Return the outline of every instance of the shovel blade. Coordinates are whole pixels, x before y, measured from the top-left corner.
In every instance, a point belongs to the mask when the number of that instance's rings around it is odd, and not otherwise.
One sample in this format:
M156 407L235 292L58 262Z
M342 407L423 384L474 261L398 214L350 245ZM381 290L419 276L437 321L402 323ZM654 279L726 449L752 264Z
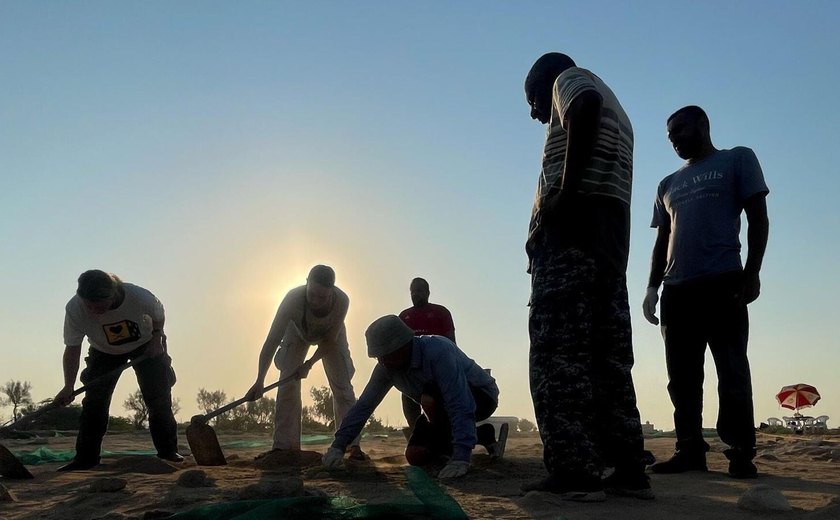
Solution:
M34 477L25 467L7 448L0 444L0 475L7 478L14 479L33 479Z
M208 424L192 423L187 427L186 432L187 439L194 459L198 465L205 466L217 466L226 465L226 460L221 448L215 432Z

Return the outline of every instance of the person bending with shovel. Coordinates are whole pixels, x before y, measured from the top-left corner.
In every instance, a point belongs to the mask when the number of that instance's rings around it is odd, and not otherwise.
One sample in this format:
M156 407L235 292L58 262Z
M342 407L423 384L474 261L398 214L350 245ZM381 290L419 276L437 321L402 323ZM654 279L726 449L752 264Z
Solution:
M351 381L355 371L350 354L344 321L349 307L349 296L335 285L335 274L332 268L324 265L316 265L309 272L306 285L292 289L281 302L260 353L257 378L243 398L248 401L258 400L264 392L264 382L272 357L280 373L280 379L289 381L279 385L276 402L274 433L272 450L300 450L302 404L300 379L304 379L317 361L322 360L335 405L335 422L337 426L356 401ZM348 443L350 456L353 460L364 460L367 456L360 450L358 436ZM311 359L304 361L311 345L318 345Z
M506 443L508 426L504 424L500 429L498 442L492 423L476 427L476 422L486 419L497 409L499 392L496 381L473 360L468 357L450 340L442 336L414 336L414 332L396 315L388 315L374 321L366 331L368 354L378 362L358 402L350 410L335 435L334 441L322 459L326 467L338 467L342 462L345 448L360 432L375 409L393 386L422 406L424 414L417 420L405 453L408 463L412 465L426 465L448 460L437 476L443 480L461 477L468 472L471 451L477 443L483 445L493 459L502 457Z
M143 398L149 411L149 430L159 458L175 462L184 461L177 449L176 421L172 409L171 388L175 380L163 330L165 318L164 309L160 301L149 291L139 286L124 282L115 275L98 270L89 270L80 275L76 294L66 305L64 330L65 350L63 358L64 386L54 398L55 405L64 406L74 401L74 387L79 367L83 338L87 336L90 346L80 378L86 386L76 443L76 456L71 462L59 468L58 471L87 470L99 464L102 441L107 429L111 398L123 368L128 366L128 362L138 360L133 366Z

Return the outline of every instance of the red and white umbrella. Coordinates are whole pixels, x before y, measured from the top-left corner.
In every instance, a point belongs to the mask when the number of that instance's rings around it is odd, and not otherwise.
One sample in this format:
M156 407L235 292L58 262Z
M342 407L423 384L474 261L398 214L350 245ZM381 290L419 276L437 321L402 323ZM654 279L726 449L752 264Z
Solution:
M794 410L798 410L799 408L810 407L814 405L820 400L821 396L815 387L811 385L800 383L783 387L776 396L777 400L782 407Z

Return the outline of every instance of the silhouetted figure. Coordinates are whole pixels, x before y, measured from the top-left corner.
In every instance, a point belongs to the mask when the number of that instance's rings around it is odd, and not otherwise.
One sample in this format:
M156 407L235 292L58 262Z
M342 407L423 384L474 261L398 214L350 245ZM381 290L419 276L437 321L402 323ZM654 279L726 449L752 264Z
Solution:
M659 473L675 473L690 470L707 471L705 453L710 449L702 436L702 407L705 351L707 344L714 358L719 382L719 412L717 431L722 441L731 446L725 453L730 460L729 473L734 478L754 478L758 472L752 461L755 454L755 438L750 370L747 356L748 326L747 305L758 297L760 288L759 272L766 247L769 226L765 199L768 192L758 160L750 148L738 147L728 150L717 150L711 142L709 118L699 106L685 106L670 116L667 122L668 137L677 155L687 161L680 169L665 178L658 186L652 224L658 230L652 256L649 284L643 306L645 317L651 324L660 324L655 315L659 288L663 281L661 330L664 340L669 381L668 389L673 405L677 438L675 455L669 460L652 465L652 471ZM746 264L742 269L739 236L741 212L746 212L748 252Z
M446 337L455 343L455 328L450 311L444 306L429 302L430 288L426 280L418 277L413 279L410 284L410 295L413 306L402 311L399 315L400 319L414 331L415 335L438 335ZM409 437L415 423L421 414L420 405L403 394L402 399L403 412L408 425L407 432Z
M566 55L550 52L535 62L526 79L525 91L532 118L549 125L526 247L532 281L530 304L530 381L537 422L544 445L544 462L550 476L540 481L524 485L523 490L551 491L568 500L603 501L605 490L646 499L653 497L643 463L643 440L631 373L633 362L630 317L625 276L628 256L633 149L633 135L630 121L610 88L593 72L579 67ZM602 484L601 475L604 467L615 467L615 472Z
M359 434L367 421L393 386L421 405L424 413L417 422L405 453L407 461L412 465L423 465L449 460L438 475L441 479L459 478L468 472L471 450L478 444L485 446L491 457L497 458L503 455L507 434L507 423L500 429L498 443L492 424L485 424L477 428L475 423L489 417L497 407L499 390L494 379L474 361L468 357L450 340L441 336L418 336L395 315L388 315L375 320L365 332L369 356L379 361L358 401L346 415L335 435L335 440L322 460L328 468L340 465L347 445Z
M161 303L149 290L123 281L115 275L98 270L90 270L80 274L76 295L66 304L64 331L65 350L63 358L64 386L54 399L62 406L72 402L83 340L86 336L90 345L85 361L86 365L79 378L84 385L144 354L149 354L149 358L133 366L143 399L149 412L149 430L159 458L179 463L184 459L177 451L176 423L172 410L171 388L176 381L164 334L165 311ZM107 429L111 399L121 373L117 373L89 386L83 399L74 459L58 471L87 470L99 464L102 441Z
M265 377L272 359L279 370L281 380L296 373L299 379L304 379L317 361L322 360L335 405L335 423L336 427L356 400L351 381L355 371L350 354L344 321L349 307L349 296L335 285L335 273L331 267L316 264L310 271L306 285L292 289L281 302L259 356L257 379L244 396L249 400L256 400L262 396ZM302 401L300 380L294 380L279 386L276 401L273 450L300 450ZM350 445L351 457L358 459L366 458L359 447L359 440L355 439ZM310 345L317 345L317 349L309 360L305 360Z

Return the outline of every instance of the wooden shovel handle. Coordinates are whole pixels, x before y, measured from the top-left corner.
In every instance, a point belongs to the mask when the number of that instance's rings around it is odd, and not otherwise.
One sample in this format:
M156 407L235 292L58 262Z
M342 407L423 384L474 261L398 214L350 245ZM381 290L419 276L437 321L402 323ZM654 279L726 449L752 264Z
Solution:
M101 382L117 374L121 373L125 370L144 361L151 357L146 353L141 355L98 377L92 380L75 390L72 394L74 397L84 392L93 385Z
M75 390L72 394L74 397L84 392L92 386L118 374L130 367L140 363L149 358L148 354L143 354L96 378ZM41 416L50 411L61 407L54 400L31 413L22 416L16 421L11 424L0 429L10 429L15 426L24 423Z
M202 417L201 422L207 423L211 419L245 403L247 400L243 397L206 414ZM298 378L297 373L291 375L279 380L263 389L263 394L266 392L278 387L287 382L294 380Z

